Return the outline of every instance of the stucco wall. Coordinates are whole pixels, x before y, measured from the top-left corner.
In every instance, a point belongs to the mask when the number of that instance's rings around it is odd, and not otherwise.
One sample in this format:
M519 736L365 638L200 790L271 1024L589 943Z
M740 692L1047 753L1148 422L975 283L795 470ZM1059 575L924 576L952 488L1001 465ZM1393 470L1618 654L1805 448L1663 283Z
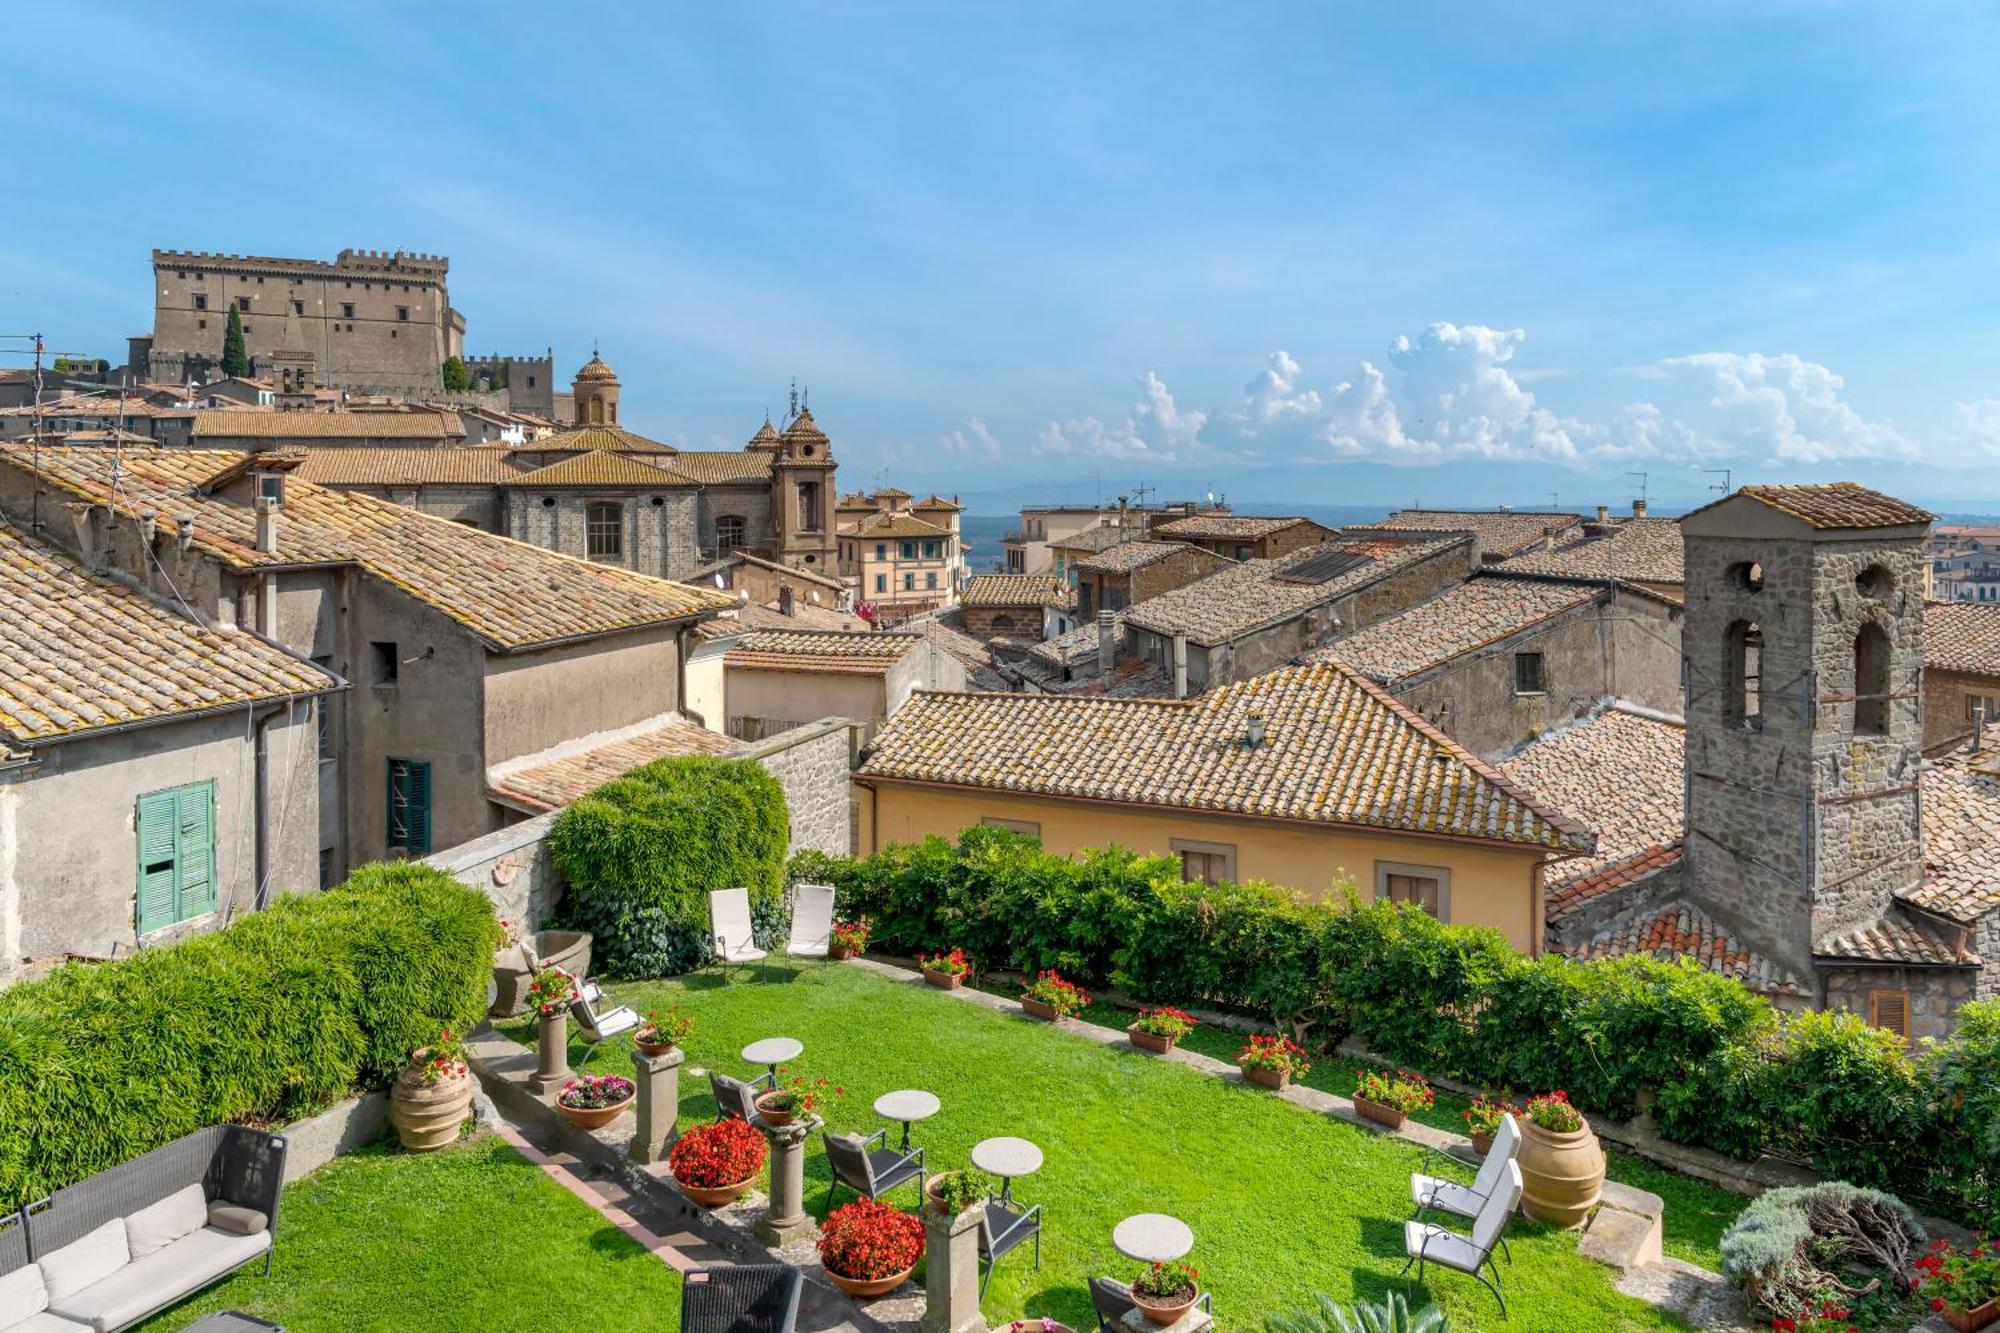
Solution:
M886 716L885 676L878 674L840 674L736 667L726 669L726 726L730 735L743 735L740 723L746 717L764 719L762 735L769 735L775 723L799 723L829 716L855 717L872 727Z
M487 767L579 737L626 726L676 709L678 656L675 626L664 626L531 653L492 655L485 660L485 763Z

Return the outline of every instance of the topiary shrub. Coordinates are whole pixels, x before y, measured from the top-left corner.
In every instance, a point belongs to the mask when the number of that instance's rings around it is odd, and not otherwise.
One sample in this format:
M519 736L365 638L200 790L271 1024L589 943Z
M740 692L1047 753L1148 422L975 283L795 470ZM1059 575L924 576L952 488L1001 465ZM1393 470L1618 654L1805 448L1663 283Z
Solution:
M404 864L364 867L347 884L324 893L290 896L221 930L103 964L70 964L0 994L0 1208L7 1211L211 1123L290 1120L361 1088L382 1086L444 1026L466 1031L480 1018L500 927L487 897L429 866Z
M593 956L607 974L625 977L667 976L694 970L712 959L708 895L712 890L741 887L750 890L754 927L761 943L782 932L788 817L782 786L753 761L699 757L660 760L638 768L569 806L554 822L548 844L567 885L558 913L558 924L595 935Z
M1749 1297L1776 1317L1795 1318L1829 1300L1850 1298L1878 1289L1883 1281L1900 1282L1927 1235L1910 1208L1893 1195L1837 1181L1806 1187L1785 1187L1766 1192L1751 1203L1726 1230L1719 1244L1725 1273L1743 1283Z

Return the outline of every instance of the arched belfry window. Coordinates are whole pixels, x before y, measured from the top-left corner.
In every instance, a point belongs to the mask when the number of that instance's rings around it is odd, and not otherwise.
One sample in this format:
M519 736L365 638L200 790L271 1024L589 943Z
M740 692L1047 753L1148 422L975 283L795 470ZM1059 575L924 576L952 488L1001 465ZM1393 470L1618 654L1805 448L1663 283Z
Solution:
M590 401L588 412L590 424L605 424L605 411L603 399L593 397Z
M1885 735L1888 730L1890 679L1890 644L1886 632L1876 623L1862 625L1855 642L1855 681L1854 730L1857 735Z
M1754 621L1737 621L1730 625L1725 636L1725 656L1723 676L1725 721L1728 725L1754 731L1762 730L1761 708L1762 640L1761 626Z

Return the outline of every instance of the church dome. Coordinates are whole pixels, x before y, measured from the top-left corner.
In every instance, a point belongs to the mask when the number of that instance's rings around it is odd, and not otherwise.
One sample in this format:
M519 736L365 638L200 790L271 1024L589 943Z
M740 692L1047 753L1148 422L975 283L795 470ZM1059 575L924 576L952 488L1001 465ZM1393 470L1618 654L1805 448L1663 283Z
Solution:
M594 352L592 358L576 372L574 379L578 382L594 382L617 383L618 379L615 371Z
M818 427L808 408L801 408L798 414L784 431L783 438L787 440L802 440L820 442L825 442L828 438L823 430Z
M750 449L779 448L782 439L767 416L763 423L746 445Z

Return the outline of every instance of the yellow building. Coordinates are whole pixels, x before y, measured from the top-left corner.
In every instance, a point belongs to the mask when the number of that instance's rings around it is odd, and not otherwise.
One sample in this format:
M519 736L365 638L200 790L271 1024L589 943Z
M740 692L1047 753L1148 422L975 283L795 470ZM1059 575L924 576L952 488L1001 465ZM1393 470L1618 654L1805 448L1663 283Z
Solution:
M1178 857L1190 880L1264 879L1318 898L1339 881L1352 880L1363 896L1415 902L1448 922L1496 927L1523 953L1541 952L1545 866L1592 850L1594 838L1342 664L1291 667L1182 701L1039 695L918 693L883 728L857 775L859 843L864 852L984 824L1016 828L1064 855L1109 844Z
M922 612L942 610L955 605L965 569L965 555L959 532L961 505L934 495L913 503L907 491L887 487L873 494L842 497L836 505L839 567L858 607L866 603L876 624L895 624Z

